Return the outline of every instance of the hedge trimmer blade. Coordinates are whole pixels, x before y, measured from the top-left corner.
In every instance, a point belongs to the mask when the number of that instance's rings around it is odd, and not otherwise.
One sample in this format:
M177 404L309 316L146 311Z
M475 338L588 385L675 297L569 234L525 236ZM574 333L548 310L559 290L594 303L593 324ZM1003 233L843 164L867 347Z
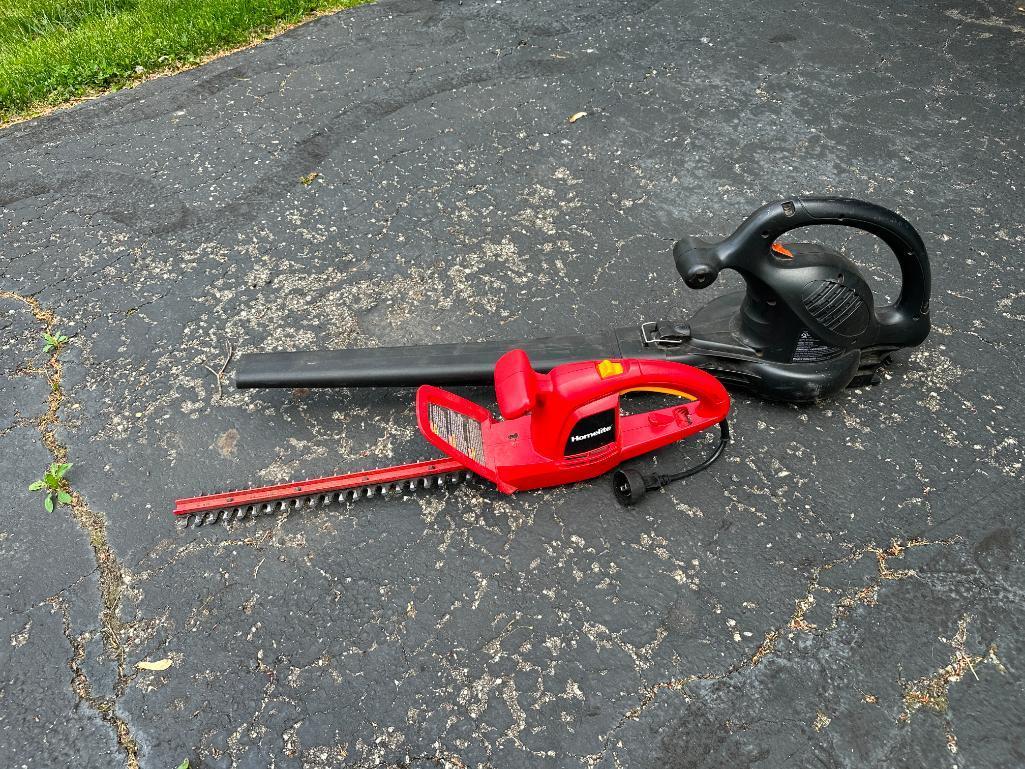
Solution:
M180 499L175 502L174 514L185 521L184 527L212 524L222 520L226 523L292 510L322 507L339 502L350 502L363 497L383 496L389 494L406 494L416 490L454 485L467 479L471 474L463 464L453 459L445 458L375 470Z
M502 420L495 420L487 409L450 392L426 385L416 391L416 421L424 438L447 457L407 465L177 500L173 514L195 525L237 520L301 508L311 508L368 497L455 484L474 474L492 483L504 494L584 481L615 469L621 463L719 424L723 438L717 451L698 468L703 469L718 457L729 436L725 422L730 400L722 385L707 373L675 362L633 359L585 361L555 367L548 375L535 372L523 350L512 350L495 364L495 390ZM683 473L625 474L619 494L623 503L637 501L645 492L694 474L691 468ZM674 398L672 404L641 413L621 413L620 395L644 391Z

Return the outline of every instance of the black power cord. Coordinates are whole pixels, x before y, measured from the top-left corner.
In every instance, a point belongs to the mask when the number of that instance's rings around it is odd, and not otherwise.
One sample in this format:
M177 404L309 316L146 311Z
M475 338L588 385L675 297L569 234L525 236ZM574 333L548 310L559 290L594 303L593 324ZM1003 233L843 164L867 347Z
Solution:
M642 499L648 491L656 490L672 482L686 478L706 469L720 457L730 439L729 423L725 419L719 423L720 431L720 440L711 454L697 465L675 473L650 473L646 474L634 469L621 467L614 472L612 478L614 493L619 502L626 506L634 505Z

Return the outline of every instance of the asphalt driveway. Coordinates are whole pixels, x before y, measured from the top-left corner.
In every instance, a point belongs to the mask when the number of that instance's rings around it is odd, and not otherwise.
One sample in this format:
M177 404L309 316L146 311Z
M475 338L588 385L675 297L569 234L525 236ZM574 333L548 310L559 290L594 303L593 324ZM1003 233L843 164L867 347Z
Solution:
M1025 531L1022 524L1025 349L1025 109L1021 85L1025 16L1013 3L754 3L386 1L315 21L261 46L0 133L0 765L16 767L259 767L866 767L1019 767L1025 764ZM625 511L601 481L507 498L480 487L196 532L177 532L168 512L176 496L426 458L407 391L235 391L232 366L244 351L542 335L688 314L737 280L692 293L674 274L669 249L680 234L722 236L761 203L800 193L856 195L897 209L920 229L933 259L933 333L921 348L899 354L881 384L807 408L776 406L736 393L733 446L715 468ZM54 457L67 457L76 501L49 514L27 487ZM867 238L832 234L892 300L897 269ZM56 356L41 351L45 329L71 337Z

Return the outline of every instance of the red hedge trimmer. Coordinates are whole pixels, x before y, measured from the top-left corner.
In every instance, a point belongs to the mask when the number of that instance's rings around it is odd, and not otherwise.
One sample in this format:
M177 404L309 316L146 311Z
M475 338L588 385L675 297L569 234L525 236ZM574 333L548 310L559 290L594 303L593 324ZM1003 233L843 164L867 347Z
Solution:
M613 476L614 492L623 504L634 504L647 492L705 469L720 456L730 434L726 419L730 400L723 386L711 375L686 365L664 361L628 359L577 362L559 365L546 374L535 373L524 351L516 350L504 354L494 366L494 384L502 420L495 420L485 408L452 393L429 385L418 388L416 399L417 422L426 439L447 457L383 469L177 500L174 513L197 525L234 520L392 493L405 494L420 488L439 487L461 481L473 473L493 483L500 492L508 493L581 481L606 473L620 464L718 424L721 438L712 453L698 465L676 473L644 473L632 468L620 468ZM623 396L632 393L653 393L670 397L670 405L640 413L623 413Z

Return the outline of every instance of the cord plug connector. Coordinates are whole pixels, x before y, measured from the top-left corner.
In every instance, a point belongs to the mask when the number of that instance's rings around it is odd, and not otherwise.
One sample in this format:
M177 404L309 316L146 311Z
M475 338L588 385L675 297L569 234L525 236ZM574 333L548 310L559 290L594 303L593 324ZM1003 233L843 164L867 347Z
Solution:
M724 419L719 423L720 439L714 450L705 460L694 466L678 472L669 474L655 473L644 473L628 467L621 467L614 472L612 478L614 494L619 502L625 506L631 506L637 503L650 491L659 489L672 482L686 478L707 468L719 458L730 441L730 432L728 422Z
M659 489L667 483L667 479L663 476L654 473L646 474L631 468L619 468L613 474L612 478L614 493L618 501L625 506L631 506L637 503L645 496L647 492Z

